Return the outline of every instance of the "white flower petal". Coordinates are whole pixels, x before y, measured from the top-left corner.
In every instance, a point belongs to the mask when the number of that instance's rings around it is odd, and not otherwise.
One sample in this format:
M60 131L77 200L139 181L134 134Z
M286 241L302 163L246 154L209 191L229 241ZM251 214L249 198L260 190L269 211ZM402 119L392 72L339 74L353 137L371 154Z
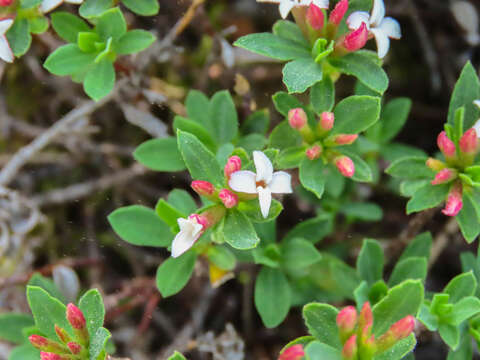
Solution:
M54 9L62 4L63 0L43 0L40 6L40 10L41 12L46 13Z
M295 5L296 4L292 1L288 0L289 1L282 1L279 6L279 10L282 18L286 18L291 10Z
M381 23L385 16L385 8L384 1L382 0L374 0L374 2L372 12L370 19L370 25L372 25L372 27L378 27Z
M189 219L179 218L177 221L179 225L180 229L179 233L175 237L172 243L171 255L175 258L180 256L192 247L201 235L203 227L194 220Z
M388 37L381 29L378 29L374 28L376 29L371 29L371 31L374 35L377 45L377 49L378 57L381 59L385 57L385 56L388 52L390 45L390 41Z
M7 40L5 36L0 36L0 59L10 63L14 61L14 55Z
M73 4L82 4L84 0L65 0L65 2Z
M232 173L230 177L229 184L230 188L235 191L244 193L253 194L257 193L256 178L256 174L250 171L243 170Z
M257 2L266 3L274 3L278 4L283 0L257 0Z
M480 118L473 126L473 127L475 130L477 134L477 138L480 138Z
M268 184L272 180L273 170L273 166L270 160L263 152L259 151L254 151L253 154L254 163L257 171L256 180L257 182L264 181Z
M475 106L476 105L479 109L480 107L480 99L476 100L473 102Z
M259 198L259 203L261 212L263 217L267 219L269 212L271 204L272 197L271 192L269 188L258 187L257 190Z
M10 28L13 25L14 21L13 19L6 19L0 21L0 36L5 34Z
M329 0L313 0L312 3L320 8L324 9L328 9L329 7Z
M284 194L291 193L292 193L291 180L291 175L285 172L281 171L273 173L272 181L268 184L268 188L270 189L272 193L279 194L286 193Z
M391 38L396 39L400 39L402 35L401 33L401 29L400 25L398 21L390 17L385 17L387 18L384 18L379 27L379 29L383 31L385 35Z
M353 13L347 18L346 22L350 30L355 30L359 28L362 24L362 23L366 23L368 28L369 26L369 22L370 16L367 12L359 11L358 11Z

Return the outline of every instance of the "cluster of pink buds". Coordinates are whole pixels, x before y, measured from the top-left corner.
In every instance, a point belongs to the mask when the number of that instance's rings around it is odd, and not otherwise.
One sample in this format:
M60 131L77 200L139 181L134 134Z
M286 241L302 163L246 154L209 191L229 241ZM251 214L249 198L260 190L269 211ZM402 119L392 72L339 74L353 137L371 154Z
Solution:
M341 154L335 150L335 147L353 144L358 139L358 134L340 134L330 135L331 131L334 127L335 117L332 112L324 112L321 114L317 124L316 129L311 129L308 123L307 115L302 108L297 108L289 110L288 119L290 126L301 134L304 141L308 146L306 150L306 155L308 159L313 160L321 158L326 162L330 162L335 165L339 172L344 176L350 178L355 174L355 167L353 161L347 156Z
M412 316L408 316L400 320L391 326L389 330L377 339L372 335L373 319L373 315L370 305L367 301L363 306L359 315L353 306L348 306L339 312L336 320L339 331L340 339L343 345L342 356L343 360L372 359L376 355L384 352L389 349L399 341L407 337L413 332L415 325L415 320Z
M437 137L437 144L445 159L445 162L434 158L429 158L426 163L429 168L436 172L435 178L431 182L432 185L437 185L449 183L452 184L446 200L446 205L442 212L448 216L455 216L459 213L463 206L462 198L463 192L463 184L459 176L463 172L465 168L472 165L476 156L480 149L480 145L475 128L469 128L462 136L456 145L443 130Z
M73 329L73 337L64 329L55 324L55 331L60 341L52 340L39 335L32 335L28 338L32 345L41 351L41 360L61 360L88 359L88 348L90 339L86 325L86 320L81 310L73 304L67 305L66 317Z

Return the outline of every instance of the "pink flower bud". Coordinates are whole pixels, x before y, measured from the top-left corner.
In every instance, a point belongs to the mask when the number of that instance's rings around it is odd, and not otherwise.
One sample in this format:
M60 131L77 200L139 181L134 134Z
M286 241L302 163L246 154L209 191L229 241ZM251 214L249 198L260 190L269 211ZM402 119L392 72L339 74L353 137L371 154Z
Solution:
M305 353L302 345L301 344L297 344L292 346L288 348L280 354L278 360L302 360L305 355Z
M478 142L477 134L475 129L471 128L465 132L459 141L459 147L463 154L469 154L473 155L477 152Z
M86 323L85 317L80 309L73 304L71 303L67 305L67 309L66 316L68 321L72 326L74 329L81 330L85 329Z
M437 173L435 177L431 182L432 185L437 185L446 183L453 180L457 177L457 172L455 169L445 168Z
M65 360L65 358L60 355L54 353L42 352L41 353L41 360Z
M13 3L14 0L0 0L0 7L4 7L9 6Z
M322 152L322 147L319 145L317 144L306 150L306 155L309 160L314 160L319 158Z
M238 196L229 190L228 189L224 189L219 192L219 197L222 202L226 208L230 208L235 207L238 203Z
M343 359L348 360L352 360L356 359L357 354L358 350L357 343L357 335L352 335L345 343L343 348L342 351L342 355Z
M437 172L442 170L446 167L445 163L439 160L432 158L428 158L426 162L427 167L428 167L432 170Z
M355 142L358 137L358 135L356 134L338 134L340 135L336 135L333 139L333 142L337 145L350 145Z
M30 337L29 335L29 340L32 345L38 349L43 349L47 347L49 343L49 340L42 336L36 335L31 335Z
M389 330L392 334L396 341L402 340L403 339L409 336L413 331L415 327L415 319L414 317L409 315L393 324L390 328Z
M224 171L225 177L230 178L230 175L235 172L241 170L242 163L240 157L236 156L231 156L228 160L224 168Z
M322 10L312 2L309 7L307 11L306 18L309 25L315 30L320 30L323 28L324 24L324 14Z
M320 117L320 120L319 125L321 130L324 131L329 131L333 128L334 124L334 120L335 118L334 113L330 112L323 112Z
M445 131L443 131L438 135L437 140L437 145L444 155L446 159L451 159L455 157L456 153L456 148L454 143L448 137Z
M299 130L303 128L307 123L308 120L305 111L301 108L294 108L296 109L291 109L288 113L288 119L290 126L294 129Z
M363 341L369 338L373 324L373 315L371 307L369 303L370 302L365 302L360 313L358 322L358 326L361 332L361 336L362 340Z
M364 47L368 39L368 29L365 23L364 22L358 29L353 31L346 35L343 44L346 49L351 52L356 51Z
M337 325L341 333L348 333L352 332L355 328L357 321L357 312L354 306L348 306L341 310L338 314L336 320Z
M459 182L452 186L448 195L445 208L442 211L443 214L447 216L456 216L461 210L463 206L462 195L462 184Z
M349 157L345 156L340 156L336 158L335 157L334 163L340 173L344 176L350 178L354 175L355 171L355 167L353 162Z
M330 14L329 18L329 22L337 26L339 25L348 10L349 5L348 0L340 0Z
M215 192L215 188L214 185L207 181L195 180L197 181L192 181L191 186L194 191L198 194L202 196L210 196Z
M204 230L210 226L209 222L208 217L203 215L197 214L191 214L188 218L196 221L196 222L204 227Z
M72 354L76 355L80 353L82 350L82 346L79 344L75 342L69 342L67 345Z

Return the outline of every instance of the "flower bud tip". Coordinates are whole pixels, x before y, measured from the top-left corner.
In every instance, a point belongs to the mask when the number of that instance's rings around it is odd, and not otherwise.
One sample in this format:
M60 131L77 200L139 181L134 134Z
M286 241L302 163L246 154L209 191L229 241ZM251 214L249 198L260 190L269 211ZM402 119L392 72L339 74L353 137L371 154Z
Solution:
M224 173L227 178L230 178L230 175L235 172L241 170L242 163L240 157L236 156L231 156L228 160L224 168Z
M207 181L195 180L196 181L192 181L191 186L194 191L198 194L202 196L211 196L215 191L215 187L211 183Z
M74 329L81 330L85 329L86 323L85 318L81 310L73 304L71 303L67 305L67 311L66 315L67 319Z
M303 128L307 123L307 116L305 112L302 108L294 108L296 109L291 109L288 113L288 119L290 126L294 129L299 130Z
M320 30L323 28L324 24L324 14L322 10L312 2L309 7L307 11L306 18L309 25L315 30Z
M354 175L355 171L355 166L353 162L349 157L345 156L339 156L341 157L337 157L334 161L335 165L340 173L344 176L348 178L350 178Z
M222 202L226 208L231 208L235 207L238 203L238 196L231 191L227 189L224 189L219 192L219 197Z

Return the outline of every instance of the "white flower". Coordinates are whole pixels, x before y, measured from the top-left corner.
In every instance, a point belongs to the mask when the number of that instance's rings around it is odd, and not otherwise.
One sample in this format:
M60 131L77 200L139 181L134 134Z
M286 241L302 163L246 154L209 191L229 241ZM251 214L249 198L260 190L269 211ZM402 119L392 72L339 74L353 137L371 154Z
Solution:
M475 129L477 136L477 138L480 138L480 120L479 118L473 126L474 130ZM475 100L473 103L480 109L480 100Z
M258 194L261 212L264 218L268 218L272 197L272 193L276 194L287 193L292 193L291 182L291 177L288 173L281 171L274 173L272 164L268 157L261 151L253 151L253 158L257 173L256 174L250 171L243 170L232 173L229 181L229 185L234 191L243 193L254 194Z
M177 221L180 228L179 233L175 237L172 243L171 256L175 258L181 255L191 248L200 237L203 233L205 227L197 221L197 216L193 215L187 219L183 218L178 218Z
M14 61L14 55L11 48L5 35L12 25L13 25L14 21L13 19L2 19L4 20L0 20L0 59L10 63Z
M43 0L40 6L40 12L45 13L49 12L59 6L63 3L79 4L83 4L83 0Z
M377 50L379 58L384 58L390 47L390 38L397 39L401 39L401 29L398 21L390 17L385 17L385 6L383 0L374 0L374 3L371 15L366 12L358 11L351 14L347 20L347 24L351 30L355 30L359 28L363 22L366 24L368 29L374 36L377 44Z
M257 2L261 2L274 3L279 4L279 8L282 18L286 18L291 10L295 7L302 6L308 6L312 3L320 8L328 9L329 5L329 0L257 0Z

